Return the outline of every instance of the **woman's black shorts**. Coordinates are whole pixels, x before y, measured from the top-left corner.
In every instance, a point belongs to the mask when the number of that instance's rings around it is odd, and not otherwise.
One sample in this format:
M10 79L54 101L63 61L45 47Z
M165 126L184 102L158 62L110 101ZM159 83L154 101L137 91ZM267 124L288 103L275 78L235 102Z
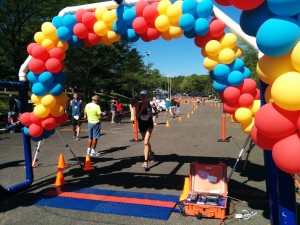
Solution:
M143 120L138 120L138 123L139 131L143 133L147 131L147 129L153 129L154 126L153 123L152 117L149 118L149 119L145 121Z

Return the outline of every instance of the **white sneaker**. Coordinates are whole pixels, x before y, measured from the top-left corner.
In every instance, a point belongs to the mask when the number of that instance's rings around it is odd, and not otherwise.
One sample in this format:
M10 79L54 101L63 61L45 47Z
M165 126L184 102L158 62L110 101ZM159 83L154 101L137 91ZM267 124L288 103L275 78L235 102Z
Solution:
M92 153L89 151L88 150L86 154L89 155Z
M94 152L90 153L90 156L93 157L97 157L98 155L98 153L97 152Z

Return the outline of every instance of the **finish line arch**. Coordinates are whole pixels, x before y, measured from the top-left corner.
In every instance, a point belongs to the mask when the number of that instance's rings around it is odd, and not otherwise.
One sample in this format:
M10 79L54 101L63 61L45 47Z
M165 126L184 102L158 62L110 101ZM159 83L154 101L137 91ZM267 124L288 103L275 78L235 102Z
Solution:
M233 23L226 23L231 18L217 19L221 14L210 0L197 1L193 0L177 1L173 3L163 0L159 2L150 1L107 2L67 8L51 21L43 24L40 31L35 34L34 38L36 42L28 46L29 57L20 69L20 80L27 78L33 85L32 90L33 94L31 98L35 106L33 113L23 113L20 121L25 125L24 133L36 141L49 137L53 133L57 123L64 123L66 119L64 109L67 99L62 90L62 83L67 79L63 72L65 52L68 48L83 44L89 47L102 43L109 45L121 39L134 42L140 38L144 41L151 41L161 37L166 40L183 36L194 40L195 44L203 49L202 54L205 58L203 64L214 81L214 87L224 102L224 111L234 114L236 120L241 123L241 128L244 132L251 133L252 138L257 145L263 148L274 150L265 152L265 157L272 161L272 155L277 166L282 170L288 173L300 173L300 151L294 148L300 146L300 141L298 136L300 101L298 88L300 84L299 76L300 64L298 57L300 49L299 45L300 35L299 23L296 19L300 11L299 3L295 0L286 4L271 0L259 0L250 2L239 0L217 0L222 5L233 5L243 10L241 18L242 29L256 40L246 35ZM237 45L237 36L231 33L223 34L226 26L248 43L264 54L257 66L258 77L263 81L261 97L250 76L249 69L244 66L243 61L239 59L242 53ZM283 210L288 217L295 222L292 201L296 199L289 196L288 205L288 210L277 205L277 209L272 210L273 215L277 216L279 211ZM249 22L252 16L260 20L255 24ZM275 179L270 182L276 185L282 183ZM272 220L277 224L277 217ZM277 197L271 201L278 201ZM27 67L30 71L25 73ZM291 179L286 178L290 184ZM276 192L281 192L280 187Z

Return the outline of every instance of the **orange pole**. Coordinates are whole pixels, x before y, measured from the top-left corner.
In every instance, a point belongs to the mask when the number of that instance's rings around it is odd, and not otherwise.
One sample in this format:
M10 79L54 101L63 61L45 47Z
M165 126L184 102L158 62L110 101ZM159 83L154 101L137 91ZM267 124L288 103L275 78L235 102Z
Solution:
M138 141L138 123L136 117L134 120L134 140L137 141Z
M222 140L224 141L226 138L226 116L223 112L222 117Z

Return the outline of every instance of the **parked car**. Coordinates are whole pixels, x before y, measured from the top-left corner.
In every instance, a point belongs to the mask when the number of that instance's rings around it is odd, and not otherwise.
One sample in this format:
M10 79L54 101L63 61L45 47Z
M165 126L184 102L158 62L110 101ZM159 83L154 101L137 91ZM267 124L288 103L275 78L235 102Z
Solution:
M161 100L158 104L158 110L161 111L165 111L166 109L166 102L163 100Z

